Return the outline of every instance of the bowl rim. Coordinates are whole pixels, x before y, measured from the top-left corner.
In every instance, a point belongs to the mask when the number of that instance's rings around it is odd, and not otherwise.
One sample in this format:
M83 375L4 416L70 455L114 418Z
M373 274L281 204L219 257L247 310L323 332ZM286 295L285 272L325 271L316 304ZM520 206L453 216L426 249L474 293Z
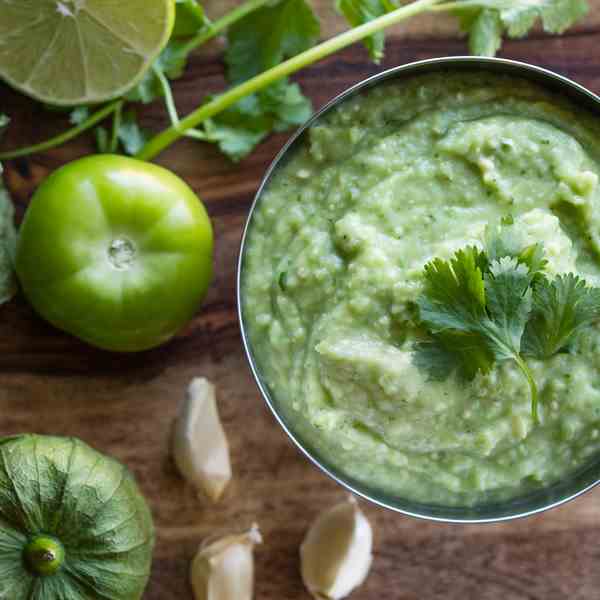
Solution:
M271 178L287 155L310 127L326 113L348 99L370 88L390 80L413 76L459 66L464 70L498 71L533 80L543 88L560 88L585 101L586 105L600 114L600 97L577 82L543 67L516 60L491 57L461 55L420 60L387 69L359 81L335 96L327 102L289 138L274 158L263 176L247 215L239 248L236 281L236 298L238 319L245 355L254 379L264 400L278 423L293 443L308 460L335 482L353 494L378 506L409 517L441 523L460 524L480 524L504 522L531 516L565 504L589 491L600 483L600 471L596 474L594 480L547 503L541 502L534 508L501 514L470 518L466 516L443 515L443 506L433 505L433 515L422 510L414 510L375 496L366 483L357 481L342 473L340 469L328 464L316 451L308 448L277 408L261 378L260 372L253 355L244 320L242 295L242 274L247 240L255 210ZM473 507L447 507L449 512L464 510ZM559 485L561 481L540 489L540 492ZM412 501L396 496L392 496L408 505ZM415 503L425 509L426 503ZM509 504L509 500L498 505Z

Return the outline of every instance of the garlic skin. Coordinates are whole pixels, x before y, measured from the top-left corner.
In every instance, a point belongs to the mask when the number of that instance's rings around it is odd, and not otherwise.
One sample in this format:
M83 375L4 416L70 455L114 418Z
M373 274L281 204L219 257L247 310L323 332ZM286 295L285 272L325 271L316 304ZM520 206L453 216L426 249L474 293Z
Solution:
M229 535L201 546L192 563L190 576L195 600L252 600L254 589L254 562L253 551L256 544L262 543L262 538L257 526L253 526L248 532L237 535Z
M185 399L180 408L179 415L175 423L173 438L173 455L178 468L182 475L196 488L200 495L204 494L214 502L218 501L230 480L232 475L228 443L219 416L216 403L215 387L206 378L195 378L189 385Z
M353 497L321 513L310 528L300 548L302 578L306 587L313 597L322 600L338 600L346 597L367 578L372 562L372 549L373 535L371 525L359 508Z

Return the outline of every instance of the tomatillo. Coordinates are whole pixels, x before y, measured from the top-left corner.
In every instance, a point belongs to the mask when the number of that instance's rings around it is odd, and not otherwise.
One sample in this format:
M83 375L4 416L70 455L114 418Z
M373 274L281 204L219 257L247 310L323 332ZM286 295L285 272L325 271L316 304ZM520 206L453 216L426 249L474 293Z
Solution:
M161 167L129 158L111 155L97 155L72 162L50 175L34 194L21 227L16 251L16 270L25 295L37 312L55 326L101 348L126 352L140 351L159 345L173 336L193 315L207 291L212 275L213 232L206 210L194 192L178 177Z

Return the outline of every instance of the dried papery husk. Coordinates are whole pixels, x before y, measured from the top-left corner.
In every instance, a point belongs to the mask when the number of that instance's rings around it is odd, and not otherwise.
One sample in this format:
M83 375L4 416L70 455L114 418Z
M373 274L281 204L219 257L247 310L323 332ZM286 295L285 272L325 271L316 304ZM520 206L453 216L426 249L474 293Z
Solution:
M228 442L219 417L216 401L215 387L206 378L195 378L188 387L186 397L181 406L179 415L175 423L173 435L173 455L178 468L184 478L190 482L200 494L216 502L222 495L232 476Z
M263 542L257 526L253 525L251 529L245 533L225 536L218 539L213 539L201 545L191 567L191 581L195 600L252 600L254 589L254 546Z
M320 600L338 600L347 596L366 579L372 563L372 543L373 537L371 525L359 508L353 497L323 512L315 521L309 530L300 548L302 578L311 595Z

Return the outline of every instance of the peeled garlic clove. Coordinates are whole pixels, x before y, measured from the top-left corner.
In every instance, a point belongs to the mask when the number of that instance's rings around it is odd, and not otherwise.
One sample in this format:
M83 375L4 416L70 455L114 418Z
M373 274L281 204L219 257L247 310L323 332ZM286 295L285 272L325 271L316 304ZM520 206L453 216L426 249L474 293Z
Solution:
M190 384L175 425L173 439L173 455L179 471L196 489L214 501L219 499L231 478L231 468L228 443L218 415L214 386L205 378L195 378Z
M262 539L258 528L255 524L248 532L238 535L229 535L201 546L192 564L191 571L191 582L196 600L252 600L254 585L254 566L253 549L256 544L262 543Z
M359 509L353 497L339 504L322 513L311 526L300 548L302 578L309 592L316 598L323 600L338 600L347 596L366 579L372 562L372 542L373 538L371 524Z

